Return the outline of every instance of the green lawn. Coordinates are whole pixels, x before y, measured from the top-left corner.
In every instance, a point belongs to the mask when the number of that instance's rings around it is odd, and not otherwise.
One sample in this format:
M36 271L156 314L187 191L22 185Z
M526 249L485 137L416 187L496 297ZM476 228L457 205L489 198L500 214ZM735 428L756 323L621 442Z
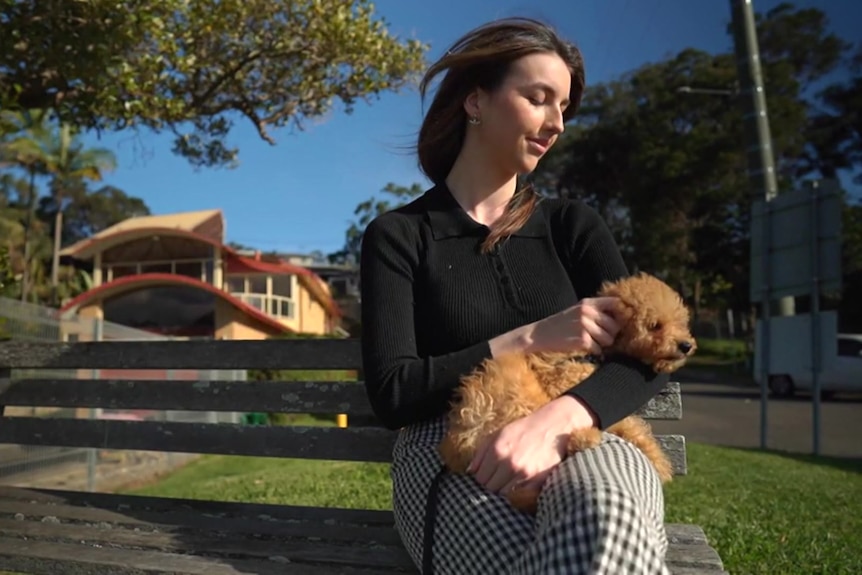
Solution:
M798 457L689 443L690 473L667 486L667 521L700 524L725 561L727 570L733 574L862 574L862 514L855 510L862 510L862 463L822 458ZM386 509L390 507L387 465L228 457L205 457L156 484L132 492L161 496Z
M687 367L707 369L711 372L737 377L750 375L750 369L745 343L740 340L716 339L698 338L698 348L695 354L687 362Z

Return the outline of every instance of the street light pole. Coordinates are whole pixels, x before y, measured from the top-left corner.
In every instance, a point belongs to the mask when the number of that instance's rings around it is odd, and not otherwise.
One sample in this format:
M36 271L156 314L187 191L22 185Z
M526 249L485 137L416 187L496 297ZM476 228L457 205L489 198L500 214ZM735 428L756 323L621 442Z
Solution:
M768 114L760 61L758 42L753 9L752 0L730 0L737 66L739 78L741 104L743 113L746 153L748 164L748 172L753 198L761 197L768 202L776 197L778 191ZM778 313L782 316L791 316L795 314L795 303L792 295L779 299ZM763 244L763 263L767 270L769 265L768 242ZM765 307L766 321L771 307L768 300Z
M764 207L762 226L761 257L763 293L761 297L761 324L762 328L759 348L755 351L760 357L760 384L761 398L760 445L763 450L767 447L768 388L771 369L771 344L772 286L770 251L772 233L770 205L777 195L778 191L771 137L752 0L730 0L733 35L739 82L749 180L753 202L762 198ZM791 295L779 299L778 314L782 316L793 316L795 312L795 300Z

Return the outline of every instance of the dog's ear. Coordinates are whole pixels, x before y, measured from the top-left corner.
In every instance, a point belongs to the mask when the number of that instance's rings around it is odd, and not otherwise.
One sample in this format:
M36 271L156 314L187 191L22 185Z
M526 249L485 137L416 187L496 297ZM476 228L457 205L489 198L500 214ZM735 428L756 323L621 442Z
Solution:
M619 298L610 313L619 324L625 324L632 320L636 312L635 308L628 302L625 299ZM615 296L617 294L610 294Z

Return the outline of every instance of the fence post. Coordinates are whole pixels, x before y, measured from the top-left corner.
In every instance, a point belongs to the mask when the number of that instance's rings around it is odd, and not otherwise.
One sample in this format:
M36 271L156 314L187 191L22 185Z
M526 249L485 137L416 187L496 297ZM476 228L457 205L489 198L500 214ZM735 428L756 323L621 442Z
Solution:
M88 492L94 492L96 480L96 468L97 452L96 448L90 448L87 453L87 488ZM102 318L94 318L93 323L93 342L99 342L103 341L104 329ZM100 369L93 369L91 374L92 380L100 379ZM91 407L89 410L89 419L96 419L96 408Z

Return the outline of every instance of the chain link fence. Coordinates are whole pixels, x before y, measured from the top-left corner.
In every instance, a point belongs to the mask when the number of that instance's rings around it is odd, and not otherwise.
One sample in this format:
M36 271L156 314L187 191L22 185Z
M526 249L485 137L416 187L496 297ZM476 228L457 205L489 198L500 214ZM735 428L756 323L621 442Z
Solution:
M191 460L198 455L163 452L113 452L95 449L0 444L0 484L17 486L99 490L108 490L166 473ZM114 341L168 340L172 338L93 318L60 316L58 310L6 298L0 298L0 337L37 342ZM11 372L12 380L45 379L69 379L70 386L79 379L110 379L212 381L246 381L246 370L106 370L16 369ZM144 410L123 410L37 407L6 407L3 417L53 417L221 423L238 423L242 417L241 413Z

